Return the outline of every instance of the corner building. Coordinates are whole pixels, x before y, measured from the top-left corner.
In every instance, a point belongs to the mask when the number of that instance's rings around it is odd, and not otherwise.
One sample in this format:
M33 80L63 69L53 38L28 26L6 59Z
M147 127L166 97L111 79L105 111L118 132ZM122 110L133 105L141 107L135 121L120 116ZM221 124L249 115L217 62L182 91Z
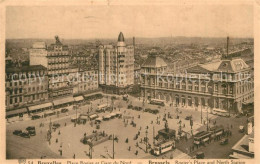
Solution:
M33 47L30 51L30 65L42 65L47 68L48 75L49 79L49 98L56 98L62 96L71 95L73 92L73 88L70 84L67 77L70 71L69 56L70 58L68 46L61 43L58 36L55 36L56 41L55 43L48 46L43 42L34 43Z
M134 83L134 47L132 46L127 46L122 32L121 31L118 37L118 41L116 46L110 45L103 45L99 47L99 84L104 92L111 93L119 94L123 94L128 92L132 89L131 88Z

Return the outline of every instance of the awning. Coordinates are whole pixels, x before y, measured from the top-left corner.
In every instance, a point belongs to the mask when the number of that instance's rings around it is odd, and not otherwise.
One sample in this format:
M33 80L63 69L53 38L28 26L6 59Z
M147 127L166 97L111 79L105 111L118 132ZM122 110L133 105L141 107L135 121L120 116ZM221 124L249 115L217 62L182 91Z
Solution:
M89 119L88 116L83 116L85 115L81 116L80 115L80 119L87 120Z
M29 111L32 111L45 108L53 106L52 105L52 103L48 102L50 103L46 103L33 106L28 107Z
M110 116L113 117L117 115L115 113L111 113Z
M27 109L26 108L22 108L20 109L8 111L6 112L6 116L9 116L17 114L21 114L27 112Z
M213 109L213 113L214 111L218 112L227 113L228 111L216 108L217 109Z
M98 117L98 115L96 114L92 114L94 115L91 115L88 117L92 119Z
M76 96L78 97L74 97L75 102L76 101L80 101L84 100L83 96Z
M72 97L66 97L61 99L55 100L53 101L54 105L55 106L67 103L74 102L74 98Z
M43 114L52 114L57 112L55 111L48 111Z
M109 106L106 104L102 104L98 106L99 109Z

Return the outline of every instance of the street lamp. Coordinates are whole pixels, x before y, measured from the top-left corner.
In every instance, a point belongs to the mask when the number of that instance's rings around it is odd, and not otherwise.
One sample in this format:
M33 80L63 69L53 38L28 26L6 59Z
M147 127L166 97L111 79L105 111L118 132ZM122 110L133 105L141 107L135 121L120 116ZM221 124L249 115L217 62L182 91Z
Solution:
M145 150L146 154L148 152L147 148L148 150L148 144L147 146L148 142L148 138L147 135L148 133L147 128L145 132L146 136L146 152Z
M201 125L202 123L202 118L203 120L202 113L202 103L200 104L201 106Z
M76 108L76 118L75 121L74 126L75 128L78 120L77 117L77 112L78 106L76 106L75 110Z
M209 129L208 122L209 124L208 115L208 106L207 109L207 132Z

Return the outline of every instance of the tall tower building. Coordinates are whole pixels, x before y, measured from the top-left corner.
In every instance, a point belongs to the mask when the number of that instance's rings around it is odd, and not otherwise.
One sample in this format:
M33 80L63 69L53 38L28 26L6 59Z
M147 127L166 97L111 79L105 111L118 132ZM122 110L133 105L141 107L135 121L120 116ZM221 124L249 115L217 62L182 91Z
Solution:
M120 32L116 46L110 45L103 45L99 47L99 83L103 90L110 93L122 94L126 93L130 91L131 87L134 83L134 47L132 46L127 46L125 42L124 36L122 32Z

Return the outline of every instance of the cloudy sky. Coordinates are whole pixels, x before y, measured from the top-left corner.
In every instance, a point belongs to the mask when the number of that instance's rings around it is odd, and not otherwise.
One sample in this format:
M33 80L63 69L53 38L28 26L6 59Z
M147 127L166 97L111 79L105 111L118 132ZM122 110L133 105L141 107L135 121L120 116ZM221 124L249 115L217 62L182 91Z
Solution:
M6 12L6 38L53 38L53 36L58 35L62 38L68 39L73 38L78 39L101 38L116 38L121 30L126 37L156 37L179 36L217 37L225 37L228 35L232 37L253 37L253 6L247 5L193 5L178 6L174 5L168 6L149 6L144 6L69 6L58 6L32 7L28 6L23 7L13 6L7 7Z

